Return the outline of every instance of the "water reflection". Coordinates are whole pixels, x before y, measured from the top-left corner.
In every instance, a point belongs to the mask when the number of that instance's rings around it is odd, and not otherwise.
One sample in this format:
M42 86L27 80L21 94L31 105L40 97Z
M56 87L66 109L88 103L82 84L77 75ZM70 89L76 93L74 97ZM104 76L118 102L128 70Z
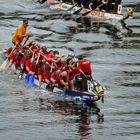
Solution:
M81 104L74 104L76 103L72 101L60 100L50 100L42 98L38 98L37 100L39 105L39 111L52 110L56 113L60 113L61 115L70 116L68 115L73 116L73 120L74 119L76 115L79 118L76 118L74 123L78 124L77 125L77 130L81 140L87 138L89 138L91 134L90 130L92 129L90 124L95 123L93 122L99 123L103 123L104 121L104 115L100 112L100 108L94 103L89 103L81 102Z
M44 17L44 19L54 20L61 19L65 20L65 21L69 20L67 21L74 21L78 23L79 23L78 28L77 27L73 28L73 26L70 27L70 31L73 33L88 32L92 31L93 32L97 33L97 32L99 33L100 32L100 28L105 28L114 35L118 32L120 32L121 28L123 28L127 30L127 33L131 34L133 32L131 28L128 26L127 25L124 21L120 21L120 22L118 21L114 23L106 20L98 19L92 19L87 17L77 16L73 16L66 13L61 12L61 13L50 14L50 13L47 15L41 14L43 15L39 14ZM118 38L119 40L119 37Z
M127 31L128 36L132 34L133 30L132 31L131 27L128 26L125 22L126 21L121 21L121 23L122 27L128 31L128 33Z
M26 97L24 91L15 91L9 94L16 96L14 97L16 97L15 102L15 104L12 109L17 112L22 112L31 110L30 106L31 108L31 103L30 105L31 101L30 102L29 98Z
M95 107L83 108L81 108L81 111L79 115L79 119L75 121L80 124L78 124L78 131L80 138L80 140L87 139L89 139L89 137L91 138L92 136L90 131L93 129L90 125L90 124L95 122L98 123L103 123L104 121L103 113L101 116L100 111L100 110L95 104ZM94 121L93 119L94 116Z

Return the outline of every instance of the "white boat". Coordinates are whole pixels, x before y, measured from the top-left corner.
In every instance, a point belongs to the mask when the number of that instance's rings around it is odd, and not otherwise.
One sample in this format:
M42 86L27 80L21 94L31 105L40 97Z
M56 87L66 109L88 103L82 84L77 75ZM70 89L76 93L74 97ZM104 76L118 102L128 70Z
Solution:
M82 9L83 8L76 6L71 5L73 4L65 3L60 3L60 1L52 0L48 0L47 2L50 6L51 9L60 9L66 11L71 14L73 14L77 12L77 10L79 14L80 13L82 15L86 15L88 17L95 18L99 18L109 20L107 19L111 20L109 19L121 20L125 20L129 18L129 15L130 17L133 13L133 9L131 8L127 8L127 13L124 15L125 14L121 14L122 8L121 9L122 5L120 5L122 4L118 5L118 9L117 14L104 12L102 11L94 10L90 11L89 9L84 9L86 8Z

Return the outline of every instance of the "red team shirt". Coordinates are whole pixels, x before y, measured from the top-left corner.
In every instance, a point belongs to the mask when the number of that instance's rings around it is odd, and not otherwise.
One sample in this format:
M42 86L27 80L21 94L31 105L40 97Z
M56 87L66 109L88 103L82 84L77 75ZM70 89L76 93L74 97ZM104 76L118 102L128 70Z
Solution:
M81 59L83 60L79 60L78 65L79 69L80 69L87 75L91 75L92 74L91 65L90 61L86 59Z

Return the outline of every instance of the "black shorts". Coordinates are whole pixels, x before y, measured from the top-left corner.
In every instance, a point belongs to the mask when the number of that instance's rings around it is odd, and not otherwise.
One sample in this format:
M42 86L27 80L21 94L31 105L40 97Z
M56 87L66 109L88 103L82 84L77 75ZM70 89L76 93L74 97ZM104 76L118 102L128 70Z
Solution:
M13 42L11 42L15 45L17 43Z

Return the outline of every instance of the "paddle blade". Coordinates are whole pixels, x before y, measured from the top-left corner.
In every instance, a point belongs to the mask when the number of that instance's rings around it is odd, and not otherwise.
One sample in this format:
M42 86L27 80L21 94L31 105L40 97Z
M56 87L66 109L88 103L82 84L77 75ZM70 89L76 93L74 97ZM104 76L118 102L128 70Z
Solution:
M66 10L68 11L72 10L76 5L77 7L77 3L68 9Z
M92 11L88 11L84 13L83 12L82 16L85 16L91 12Z
M104 96L102 96L101 99L102 103L104 103Z
M79 9L72 14L77 14L83 9L81 8Z
M7 58L1 65L0 68L0 70L4 70L6 67L9 61L8 60Z
M53 92L54 86L54 85L50 83L51 84L47 84L46 86L46 90L51 91Z
M31 75L30 78L29 76L28 87L32 87L34 84L34 79L35 79L34 75Z
M25 78L25 82L24 80L26 86L28 86L28 84L30 76L29 74L26 74Z

